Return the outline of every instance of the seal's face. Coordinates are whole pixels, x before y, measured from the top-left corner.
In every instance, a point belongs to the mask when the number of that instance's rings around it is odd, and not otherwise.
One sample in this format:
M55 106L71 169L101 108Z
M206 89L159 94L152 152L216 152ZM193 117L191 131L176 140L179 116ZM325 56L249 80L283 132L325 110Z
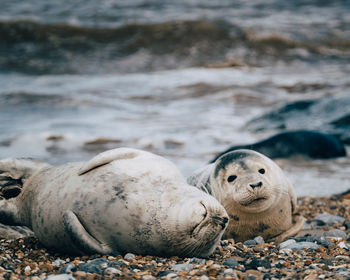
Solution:
M281 171L275 163L261 154L250 150L237 150L221 156L216 162L214 173L215 181L219 184L220 200L229 213L231 207L247 213L259 213L267 210L277 203L283 191L283 182L281 180Z
M185 200L183 193L173 200L170 206L164 205L164 201L172 201L167 199L163 199L163 205L166 209L167 217L163 219L163 226L167 232L166 237L172 248L177 248L177 255L182 257L197 256L206 257L213 253L227 226L229 218L225 209L215 198L191 186L185 186L188 189Z

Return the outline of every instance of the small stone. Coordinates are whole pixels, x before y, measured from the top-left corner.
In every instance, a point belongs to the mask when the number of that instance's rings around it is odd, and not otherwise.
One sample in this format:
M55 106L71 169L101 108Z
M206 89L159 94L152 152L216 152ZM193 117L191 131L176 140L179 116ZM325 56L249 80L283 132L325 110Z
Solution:
M223 265L233 267L237 267L239 264L237 260L230 258L231 259L226 259L223 263Z
M337 229L334 229L327 231L323 234L327 237L336 237L340 238L347 239L347 235L344 231Z
M286 248L291 245L296 243L297 242L293 239L289 239L279 244L279 249L283 249Z
M348 221L344 223L344 225L347 231L348 230L350 229L350 221Z
M48 280L75 280L76 278L68 274L60 274L58 275L50 275L45 279Z
M66 265L61 268L60 273L62 274L66 274L77 271L77 269L75 265L71 263L70 263Z
M109 267L104 270L104 275L113 276L120 276L122 275L122 271L119 270L113 267Z
M345 242L341 241L343 242L339 242L337 245L338 247L344 249L348 250L350 248L348 246Z
M262 238L264 237L258 236L254 238L254 240L257 244L261 244L265 243L264 239Z
M135 255L131 253L127 253L124 257L124 259L129 261L132 260L133 260L137 257Z
M335 223L342 223L346 220L343 217L332 215L326 212L325 212L316 216L314 220L320 225L332 225Z
M209 280L209 277L205 275L203 275L198 279L203 280Z
M151 275L143 275L141 279L144 280L151 280L155 279L155 277Z
M56 260L52 262L52 265L56 267L59 267L66 263L66 261L59 258L57 259Z
M167 271L162 270L158 272L156 276L158 278L163 277L168 275L170 273Z
M171 279L176 278L179 276L175 273L170 273L166 275L166 279Z
M243 242L243 245L248 246L253 246L257 245L257 242L254 240L247 240Z
M77 276L79 278L85 278L87 275L87 273L83 271L78 271L74 273L74 276Z
M206 260L204 259L193 257L195 258L191 258L190 261L190 263L202 264L206 264Z
M289 245L283 248L286 249L297 250L310 249L314 249L314 250L320 247L318 244L311 242L297 242L299 243L294 243Z
M180 271L184 271L182 270L188 271L192 269L193 267L193 265L188 263L184 263L182 264L177 264L172 267L172 270L177 272Z
M234 274L234 270L231 268L227 269L224 270L224 275L233 275Z
M106 259L102 258L99 258L95 259L90 262L83 264L79 266L79 270L82 271L90 273L94 273L101 274L103 269L107 267L109 263L110 262Z

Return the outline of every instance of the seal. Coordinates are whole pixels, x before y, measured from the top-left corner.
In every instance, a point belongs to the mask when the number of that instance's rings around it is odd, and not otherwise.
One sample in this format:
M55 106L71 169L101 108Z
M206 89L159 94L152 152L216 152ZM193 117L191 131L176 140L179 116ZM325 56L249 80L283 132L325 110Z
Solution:
M5 159L0 162L0 182L23 184L20 194L13 198L0 200L0 222L9 225L17 225L28 226L43 245L54 250L75 255L100 253L107 254L117 251L121 253L132 252L144 255L173 256L209 256L215 249L228 223L228 216L223 206L213 197L188 184L178 169L169 161L164 158L148 152L126 148L120 148L101 153L87 162L70 163L59 166L51 166L24 159Z
M221 156L231 151L242 149L251 149L263 154L270 158L284 158L297 157L297 156L314 159L328 159L346 156L346 151L344 146L337 138L332 135L316 131L302 130L298 130L296 131L288 131L277 134L253 144L233 146L216 156L211 162L212 163L216 161Z
M261 235L265 240L274 239L279 242L299 232L305 220L304 217L294 215L295 220L293 222L293 213L295 212L297 199L291 184L280 168L272 160L257 152L245 149L241 149L225 154L219 158L213 163L195 171L193 175L188 178L187 182L212 195L224 206L230 218L230 222L226 231L223 236L225 238L233 238L237 241L244 241Z

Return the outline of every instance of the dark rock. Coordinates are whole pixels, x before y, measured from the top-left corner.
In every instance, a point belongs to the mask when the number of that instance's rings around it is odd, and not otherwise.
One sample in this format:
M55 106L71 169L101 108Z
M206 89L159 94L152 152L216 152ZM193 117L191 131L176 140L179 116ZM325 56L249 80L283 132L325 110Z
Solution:
M348 230L350 229L350 222L345 222L344 225L347 231Z
M259 142L253 144L234 146L216 156L211 162L215 161L224 154L239 149L250 149L261 153L271 158L286 158L300 156L317 159L324 159L342 157L346 155L345 149L342 143L335 137L331 135L315 131L301 130L289 131L280 133Z
M167 271L159 271L156 276L158 278L166 276L171 272Z
M253 246L257 245L257 242L254 240L247 240L242 243L246 246Z
M251 261L250 262L245 264L245 268L248 269L257 269L258 267L271 268L271 264L269 259L267 258L262 259L254 257L253 257Z
M319 99L298 101L286 104L279 108L252 120L247 124L246 128L254 131L282 129L287 130L302 129L315 130L331 134L340 139L342 143L350 143L350 131L349 118L350 98L349 94L343 94L345 95L333 97L326 97Z
M237 267L239 264L237 260L230 258L228 259L226 259L223 263L223 265L231 267Z
M61 268L60 271L61 274L69 274L69 273L77 271L77 269L75 265L71 263L70 263L66 265Z
M90 273L94 273L101 274L104 268L105 267L109 266L109 261L103 258L97 258L88 263L83 264L79 266L79 270L82 271Z
M321 263L329 266L333 266L334 264L332 260L330 259L321 259L319 263Z

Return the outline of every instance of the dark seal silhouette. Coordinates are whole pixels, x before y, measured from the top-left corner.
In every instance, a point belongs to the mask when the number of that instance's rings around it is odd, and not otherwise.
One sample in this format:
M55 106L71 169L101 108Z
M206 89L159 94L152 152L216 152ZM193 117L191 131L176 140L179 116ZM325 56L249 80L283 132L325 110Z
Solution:
M301 130L289 131L280 133L256 143L245 145L233 146L216 156L210 163L214 162L222 155L238 149L250 149L261 153L270 158L287 158L297 156L301 156L316 159L328 159L346 156L346 151L343 144L338 139L332 135L315 131Z

